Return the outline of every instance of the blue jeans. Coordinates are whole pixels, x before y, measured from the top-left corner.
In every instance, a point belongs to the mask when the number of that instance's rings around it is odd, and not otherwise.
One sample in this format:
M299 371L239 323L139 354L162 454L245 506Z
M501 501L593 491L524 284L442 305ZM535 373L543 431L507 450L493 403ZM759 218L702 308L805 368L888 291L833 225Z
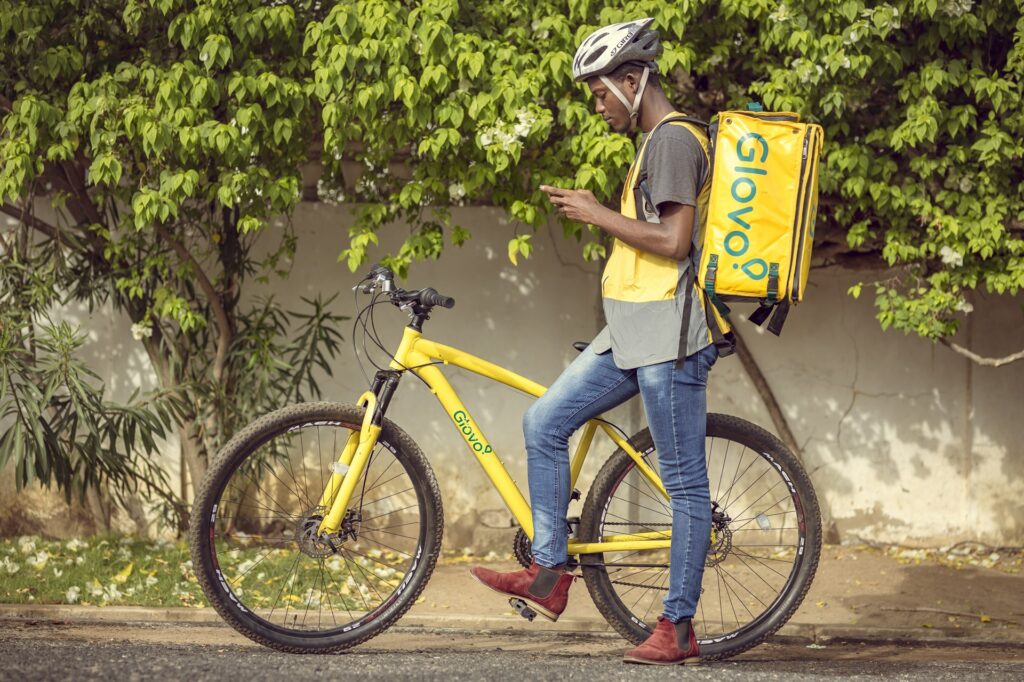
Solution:
M627 370L617 368L610 352L595 354L589 347L578 356L547 391L526 412L523 423L528 460L528 474L534 533L532 548L536 563L550 568L567 562L568 529L566 519L571 490L568 438L586 422L640 393L658 456L660 475L671 500L673 530L670 551L669 591L664 601L664 615L674 622L693 617L699 598L705 559L710 540L711 515L709 485L705 460L706 408L706 386L708 371L719 355L713 345L687 357L682 368L676 368L674 360Z

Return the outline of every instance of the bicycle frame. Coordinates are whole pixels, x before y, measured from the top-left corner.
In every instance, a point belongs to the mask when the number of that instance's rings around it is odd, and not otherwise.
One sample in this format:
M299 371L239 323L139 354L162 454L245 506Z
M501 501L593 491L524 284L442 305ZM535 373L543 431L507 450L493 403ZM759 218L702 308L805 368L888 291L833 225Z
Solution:
M547 388L504 368L460 350L424 338L420 332L407 326L390 368L395 371L412 371L423 379L437 398L514 517L532 542L533 532L531 508L475 421L435 362L453 365L540 398ZM351 495L376 442L386 402L382 405L377 392L369 390L359 398L359 405L367 408L361 429L349 436L320 501L321 507L331 509L320 524L320 532L335 533L341 526ZM628 441L607 424L592 419L582 428L582 437L571 460L571 484L574 488L598 426L633 459L642 475L668 500L668 495L658 476ZM608 551L632 551L669 548L671 531L649 532L607 536L600 542L568 541L569 555L593 554Z

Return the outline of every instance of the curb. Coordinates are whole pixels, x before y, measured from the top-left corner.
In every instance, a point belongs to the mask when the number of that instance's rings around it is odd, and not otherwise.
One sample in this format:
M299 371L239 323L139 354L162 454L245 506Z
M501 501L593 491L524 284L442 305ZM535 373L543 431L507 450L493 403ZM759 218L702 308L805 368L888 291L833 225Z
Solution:
M1024 632L993 631L981 632L947 628L913 629L870 627L856 625L787 623L767 641L782 644L825 645L846 643L887 644L941 647L946 646L1024 649ZM497 634L529 637L558 635L563 637L619 640L623 639L604 621L590 618L566 618L553 623L540 619L528 624L519 616L503 615L482 616L474 614L427 614L407 613L391 629L398 632L464 632L468 634ZM0 621L47 621L74 624L108 624L141 623L172 625L200 625L227 626L213 608L155 608L151 607L0 604Z

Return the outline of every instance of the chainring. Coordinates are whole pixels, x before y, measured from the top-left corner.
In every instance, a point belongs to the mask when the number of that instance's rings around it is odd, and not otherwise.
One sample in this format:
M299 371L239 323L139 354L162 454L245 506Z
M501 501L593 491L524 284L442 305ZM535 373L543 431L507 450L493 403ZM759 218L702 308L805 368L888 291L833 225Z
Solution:
M529 568L533 560L531 540L526 535L521 527L516 534L513 543L513 552L518 562L525 568Z

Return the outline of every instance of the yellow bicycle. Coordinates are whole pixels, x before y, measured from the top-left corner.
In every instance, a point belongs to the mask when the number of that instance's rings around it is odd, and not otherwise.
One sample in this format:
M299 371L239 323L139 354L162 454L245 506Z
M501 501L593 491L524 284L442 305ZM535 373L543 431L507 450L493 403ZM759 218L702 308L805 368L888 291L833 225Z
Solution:
M426 457L410 436L384 416L403 376L412 373L428 385L520 526L512 545L518 561L530 565L531 508L474 419L439 368L451 364L537 397L545 387L495 364L423 337L422 327L436 307L453 307L454 301L431 288L409 291L396 287L391 271L377 265L358 287L374 297L356 319L374 342L372 318L374 306L387 302L407 311L411 319L388 368L377 371L371 387L355 404L303 403L272 412L243 429L218 453L196 495L189 537L194 568L208 599L224 619L244 635L273 648L298 653L329 653L352 647L384 631L412 606L432 573L442 542L443 512L438 483ZM821 539L818 503L808 476L794 455L773 435L734 416L708 414L706 450L712 502L712 530L695 627L703 658L725 658L756 645L780 628L797 609L811 584L818 562ZM667 590L671 517L668 496L659 478L655 447L647 429L629 437L603 418L586 423L571 462L573 499L581 499L575 484L596 432L604 432L618 447L591 484L580 517L568 518L570 566L582 573L593 600L610 625L632 643L648 637ZM518 610L531 621L535 614L521 603Z

